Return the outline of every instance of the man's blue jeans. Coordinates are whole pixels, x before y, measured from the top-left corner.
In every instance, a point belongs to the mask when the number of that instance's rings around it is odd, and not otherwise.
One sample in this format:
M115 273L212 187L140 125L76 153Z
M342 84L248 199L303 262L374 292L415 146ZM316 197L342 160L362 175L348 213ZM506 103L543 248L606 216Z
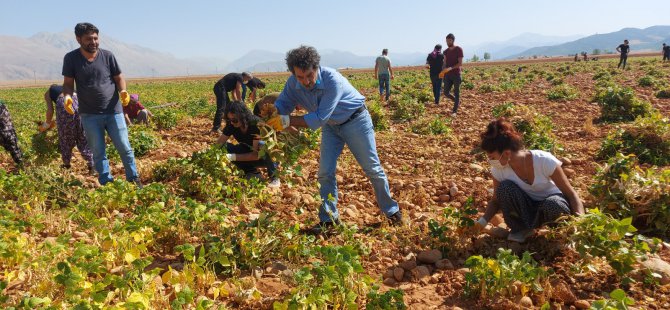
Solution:
M121 158L125 169L126 180L130 181L134 181L138 179L138 175L133 152L128 137L128 131L123 114L118 112L117 114L81 114L80 116L87 142L92 151L95 168L99 175L99 183L103 185L109 182L113 181L109 166L109 161L106 154L105 130L109 135Z
M384 95L384 91L385 93L385 99L388 100L390 95L390 76L387 74L379 74L378 76L379 86L379 90L380 96Z
M388 217L399 211L398 203L391 198L388 182L387 178L380 163L376 148L375 134L370 114L366 110L343 125L326 125L322 127L322 138L320 152L320 165L318 175L320 186L320 195L323 201L319 211L319 218L321 222L329 222L339 217L337 206L338 195L337 191L336 172L337 161L343 149L346 144L357 161L372 183L378 205L382 212Z

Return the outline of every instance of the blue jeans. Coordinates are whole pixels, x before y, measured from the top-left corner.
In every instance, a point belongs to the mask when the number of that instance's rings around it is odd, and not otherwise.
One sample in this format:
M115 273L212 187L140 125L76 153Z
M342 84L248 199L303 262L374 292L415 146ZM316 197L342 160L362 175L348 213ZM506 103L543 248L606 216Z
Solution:
M441 92L442 80L438 75L431 75L430 77L432 85L433 93L435 101L434 100L435 104L439 104Z
M386 100L388 100L390 95L390 76L386 74L379 74L378 76L379 86L379 90L380 96L384 94L384 90L385 92L385 96Z
M127 181L134 181L139 179L133 152L128 137L128 131L122 112L115 114L81 114L80 116L87 142L93 154L93 159L95 168L99 175L99 183L103 185L114 180L110 172L109 161L106 154L105 130L110 137L122 160L124 167Z
M323 201L319 211L319 218L321 222L329 222L339 217L337 206L338 195L337 190L336 173L337 161L343 149L346 144L357 161L371 181L375 194L377 203L382 212L388 217L399 211L398 203L391 198L388 182L387 178L380 163L376 148L375 134L370 114L366 110L343 125L323 125L322 130L322 138L320 152L320 165L318 175L318 180L320 184L320 195Z

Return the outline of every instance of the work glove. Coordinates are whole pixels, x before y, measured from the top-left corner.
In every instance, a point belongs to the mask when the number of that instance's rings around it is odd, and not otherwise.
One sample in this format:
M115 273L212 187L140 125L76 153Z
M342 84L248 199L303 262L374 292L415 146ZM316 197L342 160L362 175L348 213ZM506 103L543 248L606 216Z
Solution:
M126 90L122 90L120 93L120 97L122 104L124 107L128 105L130 101L130 96Z
M70 95L66 95L64 99L64 107L65 111L69 114L74 116L75 112L73 108L73 100L71 96Z
M446 74L447 73L452 69L450 68L446 68L444 69L440 72L438 76L440 77L438 78L444 78L444 77Z
M281 131L285 129L290 126L290 116L288 115L278 115L274 117L273 117L266 121L266 124L270 126L276 131Z
M228 159L228 160L232 162L232 161L236 161L236 156L237 158L236 154L232 153L232 154L230 153L228 154L226 154L226 156Z
M475 220L474 228L476 231L480 231L484 229L487 226L488 222L483 218L485 217L480 217L476 222Z
M55 125L55 121L52 120L51 122L42 122L38 127L39 132L44 132L54 127Z

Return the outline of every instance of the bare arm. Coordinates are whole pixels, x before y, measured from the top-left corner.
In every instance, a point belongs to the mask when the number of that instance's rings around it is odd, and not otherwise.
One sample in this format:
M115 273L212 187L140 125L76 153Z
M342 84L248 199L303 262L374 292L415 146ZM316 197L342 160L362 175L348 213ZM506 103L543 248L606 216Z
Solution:
M128 113L124 113L124 117L127 125L131 125L132 123L129 117Z
M217 140L215 143L218 145L223 146L228 141L229 137L229 136L222 134Z
M46 104L47 109L46 114L46 122L49 123L53 120L54 109L53 104L49 95L49 90L47 90L44 95L44 99Z
M308 128L308 126L306 122L305 121L304 116L290 116L290 126L302 128Z
M389 62L389 66L390 78L393 79L394 79L393 69L392 68L390 60Z
M259 159L259 141L261 140L253 140L253 143L252 152L240 154L236 154L236 161L254 161Z
M494 177L493 180L493 185L494 189L493 198L488 202L487 207L483 216L484 218L487 222L491 220L495 214L499 211L499 203L498 203L496 193L499 183Z
M557 166L554 172L551 176L551 178L556 185L567 198L570 205L571 210L573 214L581 215L585 213L583 205L577 193L571 185L561 166Z
M233 97L232 95L234 101L240 101L241 99L241 95L242 83L238 82L237 83L235 88L232 92Z
M374 77L376 78L378 77L377 72L378 74L378 65L376 61L375 66L374 73Z
M72 96L74 92L74 84L75 86L74 78L70 77L64 77L63 88L63 94Z
M458 68L460 68L462 65L463 57L459 57L458 59L458 63L455 65L451 67L451 70Z
M122 91L126 90L126 83L124 78L121 73L118 75L113 77L114 80L117 87L117 91L121 92Z

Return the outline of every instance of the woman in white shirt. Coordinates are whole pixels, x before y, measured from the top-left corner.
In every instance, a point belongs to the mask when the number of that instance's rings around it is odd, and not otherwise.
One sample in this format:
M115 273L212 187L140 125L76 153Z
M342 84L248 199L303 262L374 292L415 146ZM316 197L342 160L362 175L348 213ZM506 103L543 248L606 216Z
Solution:
M522 136L512 124L504 119L498 119L488 124L486 131L481 134L481 147L487 154L491 166L494 188L493 200L489 203L484 215L476 223L481 228L485 227L490 219L501 209L506 223L511 230L507 240L522 242L533 233L534 229L563 215L572 214L583 214L584 210L581 200L570 184L561 166L561 162L549 152L538 150L524 150Z

